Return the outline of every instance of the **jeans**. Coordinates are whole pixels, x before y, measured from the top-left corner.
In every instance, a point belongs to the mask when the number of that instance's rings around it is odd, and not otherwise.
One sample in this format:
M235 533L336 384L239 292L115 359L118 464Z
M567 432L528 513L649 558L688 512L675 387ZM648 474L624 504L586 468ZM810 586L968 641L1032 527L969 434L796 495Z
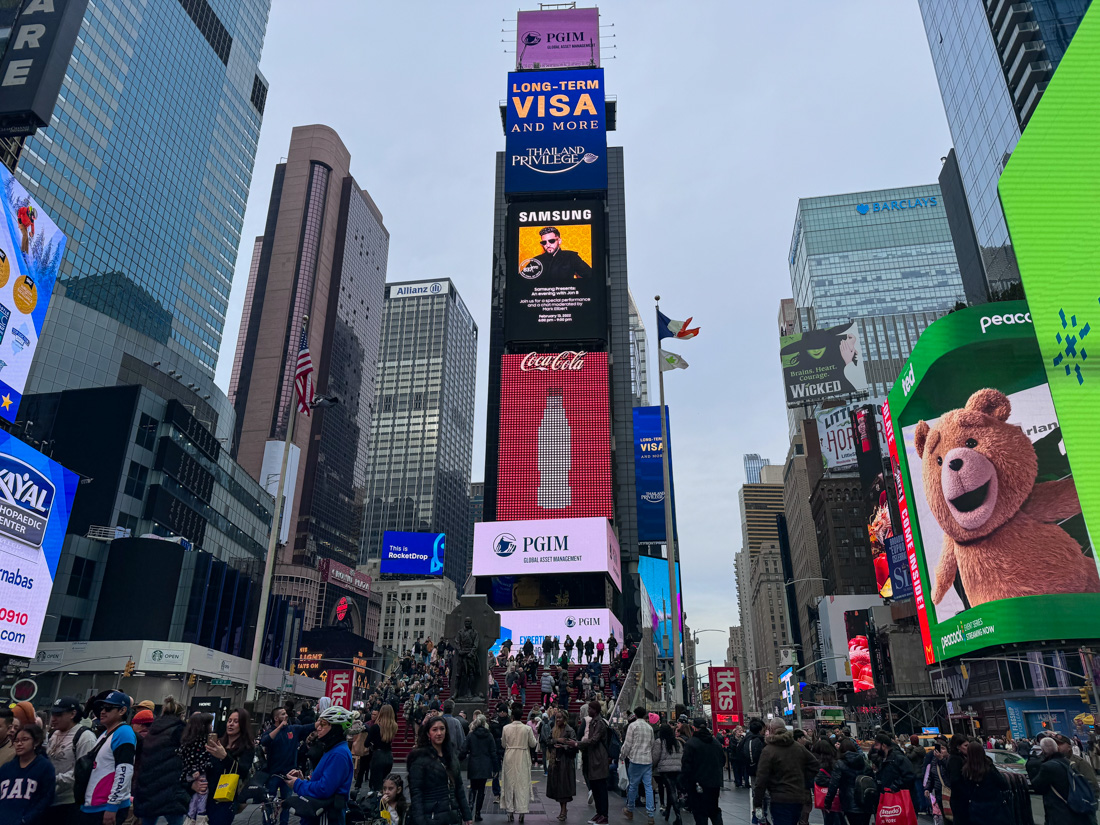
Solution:
M608 817L608 778L603 779L589 780L589 788L592 794L597 816Z
M552 653L549 649L543 652L543 667L549 667L552 663Z
M655 808L652 779L652 765L648 763L642 764L630 762L627 767L628 780L627 801L627 808L633 812L640 784L644 785L646 810L649 816L653 817Z
M777 803L772 801L770 805L771 821L774 825L796 825L799 821L802 811L802 803Z
M290 787L275 775L269 777L265 785L265 788L269 796L276 794L285 802L292 794ZM280 812L279 825L289 825L290 810L284 805ZM169 822L168 825L181 825L181 823L175 823ZM267 823L267 825L274 825L274 823ZM150 825L155 825L155 823L150 823Z
M696 825L707 825L708 820L715 825L723 825L722 814L719 804L719 788L704 788L700 791L694 791L689 796L689 802L692 814ZM774 825L787 825L776 819ZM801 811L801 805L797 805L797 812ZM797 815L792 822L797 823Z

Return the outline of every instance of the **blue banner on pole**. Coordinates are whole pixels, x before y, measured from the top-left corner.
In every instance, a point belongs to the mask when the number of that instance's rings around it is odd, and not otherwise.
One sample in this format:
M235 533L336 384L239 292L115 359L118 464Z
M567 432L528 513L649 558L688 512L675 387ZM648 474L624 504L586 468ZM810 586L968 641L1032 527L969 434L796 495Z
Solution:
M638 533L638 542L665 542L664 486L662 460L662 438L659 406L634 407L633 412ZM673 534L677 538L672 454L670 447L669 458L669 475L672 494ZM669 419L669 438L671 442L671 423Z
M891 601L900 601L913 598L914 592L909 567L909 561L903 535L896 535L887 539L885 545L892 585Z

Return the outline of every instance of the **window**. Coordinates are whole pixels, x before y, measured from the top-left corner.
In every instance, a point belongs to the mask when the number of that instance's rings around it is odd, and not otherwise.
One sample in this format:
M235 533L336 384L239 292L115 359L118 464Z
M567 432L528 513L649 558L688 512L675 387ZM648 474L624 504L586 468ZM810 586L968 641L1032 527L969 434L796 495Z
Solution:
M58 624L57 641L78 641L82 627L82 620L77 618L66 616L61 616Z
M67 595L82 598L89 598L91 587L94 576L96 564L92 560L80 557L74 557L72 569L67 588Z
M156 433L159 422L155 419L148 415L143 413L140 418L139 424L135 438L135 443L140 446L153 451L155 445Z
M146 467L139 464L131 460L124 489L125 494L135 497L139 500L143 498L148 471Z

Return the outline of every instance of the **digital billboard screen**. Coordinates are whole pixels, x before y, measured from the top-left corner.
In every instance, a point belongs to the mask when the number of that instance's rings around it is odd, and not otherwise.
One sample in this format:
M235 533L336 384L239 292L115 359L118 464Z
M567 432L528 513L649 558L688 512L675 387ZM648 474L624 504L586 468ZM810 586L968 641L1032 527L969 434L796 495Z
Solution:
M608 358L606 353L565 352L556 354L511 354L502 356L497 499L497 516L503 520L598 517L613 518L613 499L610 442Z
M600 66L599 41L599 8L581 8L519 11L517 15L516 69L543 69L577 67L596 67Z
M655 406L633 408L635 471L637 505L638 541L643 542L662 542L666 540L664 500L665 496L663 466L662 437L660 408ZM676 531L673 459L670 447L669 456L669 485L672 490L672 519L674 536ZM671 439L671 420L666 406L666 421Z
M473 576L502 576L544 574L564 574L588 572L606 572L620 591L622 587L620 550L617 538L606 518L574 518L525 521L480 522L474 525L474 542L472 572Z
M674 606L669 594L668 559L653 557L642 555L638 560L639 577L649 598L657 625L654 628L654 639L660 658L672 658L670 620L674 610L679 618L679 629L683 633L682 610L682 587L680 579L680 565L676 565L677 592Z
M425 533L385 531L380 560L380 573L387 574L429 576L442 576L444 565L446 536L442 533Z
M78 482L78 476L6 432L0 432L0 581L0 654L34 659L46 613Z
M853 395L867 391L868 385L856 323L850 322L826 329L818 329L782 336L780 353L788 406L804 405L830 398Z
M1053 639L1085 639L1100 636L1100 575L1075 483L1072 448L1062 433L1026 302L990 303L954 312L935 322L922 335L889 396L887 438L898 484L899 510L926 659L929 663L995 645Z
M500 645L505 639L512 639L513 649L530 639L536 647L540 646L545 635L557 636L563 643L567 635L574 639L582 637L586 640L590 637L595 641L602 639L606 642L610 634L614 634L621 648L624 638L622 625L618 617L609 609L598 608L590 609L530 610L500 611L501 635L491 649L494 653L499 651Z
M607 190L607 156L604 75L602 69L509 73L505 117L506 139L504 186L507 194L599 190Z
M603 236L603 206L595 200L536 204L513 204L509 210L508 233L508 261L506 273L504 333L507 342L606 340L607 334L605 259Z
M0 185L3 189L2 220L0 227L0 417L11 422L15 420L66 247L66 237L47 214L4 166L0 165Z
M712 666L708 668L712 716L713 734L718 735L719 731L734 729L742 724L743 712L739 673L739 668L730 666L718 667Z
M858 692L873 690L875 686L868 639L870 634L869 610L860 609L843 612L848 646L848 655L854 690Z

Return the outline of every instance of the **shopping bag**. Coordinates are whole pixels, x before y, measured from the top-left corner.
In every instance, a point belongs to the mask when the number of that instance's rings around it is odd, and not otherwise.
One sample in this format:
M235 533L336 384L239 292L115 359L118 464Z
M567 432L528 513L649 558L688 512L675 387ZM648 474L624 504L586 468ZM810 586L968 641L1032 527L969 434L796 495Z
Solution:
M236 773L237 765L235 762L233 768L234 773L226 773L222 774L217 785L213 799L217 802L234 802L240 780L240 776Z
M918 825L917 818L910 793L906 790L895 792L885 791L880 795L875 822L879 825Z
M813 786L814 802L814 807L818 809L824 809L824 804L828 791L827 787L816 785ZM829 810L833 812L841 812L839 792L834 797Z

